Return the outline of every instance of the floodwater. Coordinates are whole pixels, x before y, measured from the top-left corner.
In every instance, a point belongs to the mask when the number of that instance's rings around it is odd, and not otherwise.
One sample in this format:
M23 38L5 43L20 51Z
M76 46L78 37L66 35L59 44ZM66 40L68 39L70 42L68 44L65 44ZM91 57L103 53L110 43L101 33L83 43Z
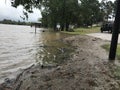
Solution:
M59 57L64 56L61 58L65 59L67 55L63 54L62 53L66 50L65 47L69 47L68 46L60 42L60 39L65 37L69 35L59 33L59 32L54 33L52 32L48 32L48 30L45 30L45 32L42 31L45 29L41 28L37 28L37 32L35 35L34 28L35 27L26 26L12 25L8 25L0 24L0 83L4 81L5 78L14 78L21 70L26 68L32 65L33 64L38 63L47 64L60 62L62 61L56 61L59 60Z

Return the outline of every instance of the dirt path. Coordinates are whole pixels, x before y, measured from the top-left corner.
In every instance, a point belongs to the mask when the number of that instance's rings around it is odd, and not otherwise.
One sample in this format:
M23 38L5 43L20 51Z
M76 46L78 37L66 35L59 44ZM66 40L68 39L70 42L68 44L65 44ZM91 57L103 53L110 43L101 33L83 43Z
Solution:
M107 33L106 32L102 33L94 33L88 34L86 35L90 36L102 39L102 40L106 40L111 41L112 34L111 33ZM119 35L118 43L120 43L120 37Z
M76 46L76 50L71 56L71 58L61 65L56 67L42 68L38 65L25 70L16 80L13 84L10 90L120 90L120 86L119 84L120 80L115 80L114 77L113 73L110 71L113 69L114 65L113 63L108 62L107 57L108 55L105 50L101 48L101 45L105 43L107 43L106 42L100 39L92 37L86 36L72 36L74 37L65 38L63 42L70 44L72 44L75 48Z

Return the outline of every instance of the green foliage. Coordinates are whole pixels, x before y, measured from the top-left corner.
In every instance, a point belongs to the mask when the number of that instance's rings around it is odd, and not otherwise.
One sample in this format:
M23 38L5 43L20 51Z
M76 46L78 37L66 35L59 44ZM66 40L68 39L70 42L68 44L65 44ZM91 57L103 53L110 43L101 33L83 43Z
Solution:
M110 15L113 15L114 17L115 11L115 3L116 5L115 1L114 3L111 1L102 0L101 3L101 12L103 15L103 19L107 19L108 22L108 20Z
M46 5L43 11L44 11L42 14L43 18L42 16L42 21L44 25L44 21L46 25L47 23L47 26L52 27L55 29L56 29L56 25L59 24L61 25L61 28L63 24L63 29L65 25L67 30L70 23L73 23L71 22L75 19L72 19L76 16L74 12L76 11L76 6L78 6L77 0L66 0L68 1L64 0L60 0L62 1L56 0L51 0L47 5L47 7Z
M81 0L81 10L82 16L83 24L89 25L93 25L91 24L98 22L100 16L99 11L100 13L100 7L99 9L100 5L98 1L99 0Z
M31 13L33 8L39 8L41 11L42 17L40 21L42 22L42 26L47 27L54 28L55 31L56 29L57 24L59 24L61 27L62 32L64 30L69 31L69 25L74 25L78 27L81 26L86 26L86 27L93 24L97 23L103 20L104 17L109 17L110 14L114 12L114 8L115 4L110 1L101 0L103 1L100 4L98 0L13 0L15 1L11 4L15 7L20 6L18 5L23 5L25 10L24 11L25 16L28 17L27 13L29 12Z

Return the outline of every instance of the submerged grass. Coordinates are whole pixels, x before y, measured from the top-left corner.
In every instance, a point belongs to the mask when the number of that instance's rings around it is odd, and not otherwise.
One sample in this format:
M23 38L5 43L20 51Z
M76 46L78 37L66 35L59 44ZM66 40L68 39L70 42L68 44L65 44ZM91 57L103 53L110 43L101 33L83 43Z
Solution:
M117 59L120 60L120 44L118 44L117 49L116 56L117 54ZM102 47L108 51L109 51L110 47L110 45L106 44L102 46Z
M36 61L37 63L41 62L41 59L44 65L51 64L62 64L63 63L70 58L71 53L74 52L74 47L70 45L66 44L59 40L55 41L57 40L54 41L47 43L47 45L41 47L40 49L43 48L41 52L41 50L38 50L38 54L37 57L38 55L38 60Z
M77 35L82 34L83 35L91 33L95 33L100 32L100 27L89 27L87 28L78 28L74 29L74 32L61 31L64 33L71 34L72 34L75 35L73 34Z

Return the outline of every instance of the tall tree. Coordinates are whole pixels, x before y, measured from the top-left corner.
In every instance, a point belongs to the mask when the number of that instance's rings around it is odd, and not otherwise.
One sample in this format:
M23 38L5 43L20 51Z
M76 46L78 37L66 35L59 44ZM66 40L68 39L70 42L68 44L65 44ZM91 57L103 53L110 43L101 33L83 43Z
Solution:
M23 5L27 12L32 12L33 7L38 8L41 10L42 17L41 20L43 26L48 27L52 27L55 31L56 29L57 24L60 24L61 28L61 30L64 30L64 28L67 32L69 29L69 25L72 24L82 25L86 24L87 25L91 24L92 26L92 24L97 22L102 18L100 18L102 14L101 15L102 9L100 13L100 5L98 1L99 0L16 0L13 2L13 6L16 7L19 5ZM25 12L26 16L28 15Z
M81 16L83 23L83 24L88 25L90 24L91 25L96 22L97 22L99 18L99 13L100 15L99 11L100 13L100 7L99 9L100 5L98 1L99 0L80 0L81 2L81 8L82 18Z
M35 7L40 9L42 14L42 18L41 20L44 26L48 27L49 26L54 28L55 31L56 29L56 25L59 23L61 26L63 31L65 26L66 30L68 30L69 26L69 24L73 23L74 22L75 22L74 18L76 17L77 13L76 14L78 5L78 0L15 0L12 5L15 7L17 7L19 5L23 5L26 10L26 11L31 12L32 12L32 8ZM25 12L26 16L28 15Z
M104 18L102 18L106 21L108 21L108 20L111 14L112 16L114 12L114 6L115 6L113 2L112 1L102 0L101 3L101 9L103 13Z

